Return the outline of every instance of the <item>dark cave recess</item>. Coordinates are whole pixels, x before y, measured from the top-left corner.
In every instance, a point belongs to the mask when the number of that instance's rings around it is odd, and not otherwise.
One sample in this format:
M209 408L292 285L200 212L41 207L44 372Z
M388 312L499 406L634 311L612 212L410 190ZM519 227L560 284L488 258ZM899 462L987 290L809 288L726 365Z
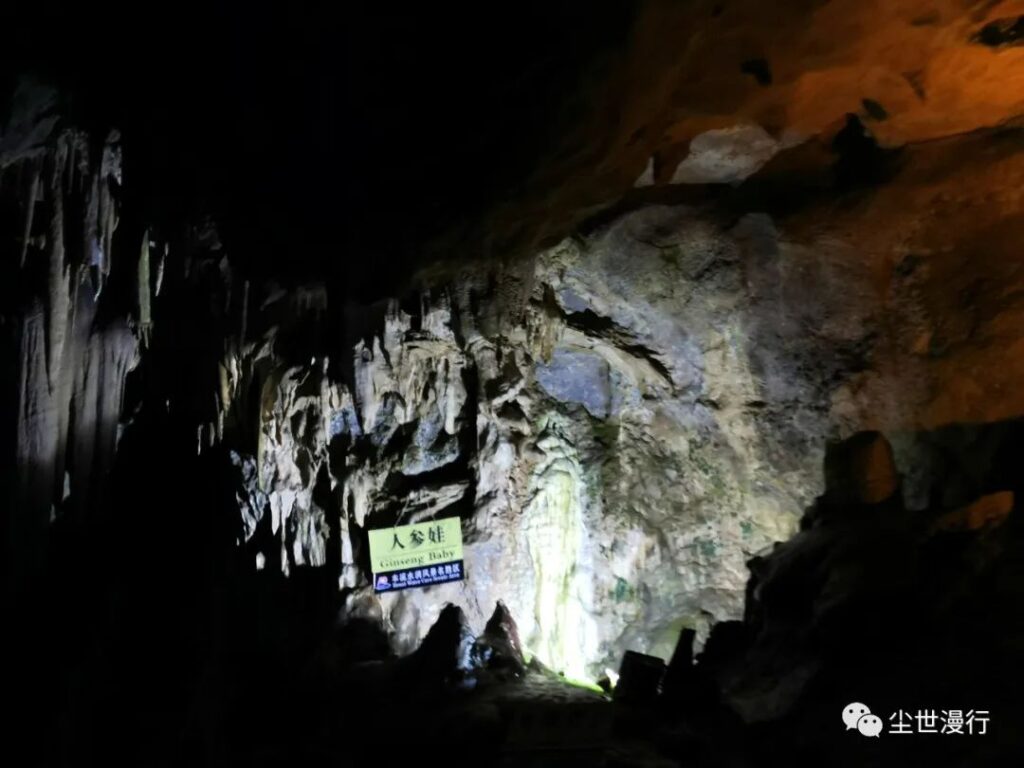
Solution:
M158 232L169 232L182 215L214 215L238 268L259 279L269 276L293 284L324 278L344 297L367 301L391 294L396 276L404 279L422 264L424 246L445 231L463 226L522 184L537 161L580 113L579 88L625 42L636 10L636 3L502 3L470 8L346 6L312 3L239 4L230 0L178 4L155 13L132 3L77 4L55 0L12 7L19 33L4 50L2 73L33 76L58 87L68 120L99 137L115 126L122 132L133 212ZM18 81L4 77L0 89L11 94Z

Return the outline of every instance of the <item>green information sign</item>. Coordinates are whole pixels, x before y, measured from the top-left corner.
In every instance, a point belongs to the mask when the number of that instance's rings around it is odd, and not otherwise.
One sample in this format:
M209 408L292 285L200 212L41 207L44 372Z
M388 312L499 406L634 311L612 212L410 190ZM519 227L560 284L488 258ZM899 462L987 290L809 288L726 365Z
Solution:
M375 591L382 592L460 580L464 577L461 518L454 517L390 528L372 530L368 532Z

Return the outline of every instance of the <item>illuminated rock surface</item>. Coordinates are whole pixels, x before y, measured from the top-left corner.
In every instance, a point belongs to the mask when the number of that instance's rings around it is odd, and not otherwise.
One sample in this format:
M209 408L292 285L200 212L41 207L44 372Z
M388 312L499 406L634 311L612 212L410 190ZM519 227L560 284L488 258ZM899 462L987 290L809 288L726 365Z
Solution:
M432 737L477 765L515 749L571 748L586 765L599 762L588 738L623 765L700 764L1006 764L1019 716L1013 674L1024 651L1019 627L1024 376L1024 148L1020 2L651 2L560 13L548 7L463 33L443 19L431 27L389 16L372 24L289 23L251 7L251 40L217 12L187 13L111 44L102 11L68 10L84 26L58 35L52 22L19 25L12 52L67 52L69 67L38 67L65 90L5 78L0 136L0 322L5 580L21 737L52 764L337 764L367 748L373 765L421 759ZM467 580L375 596L366 531L454 516L462 520ZM894 748L835 739L847 696L884 708L991 708L993 737L946 753L943 742ZM684 636L653 712L615 705L579 686L616 669L627 649L670 659Z

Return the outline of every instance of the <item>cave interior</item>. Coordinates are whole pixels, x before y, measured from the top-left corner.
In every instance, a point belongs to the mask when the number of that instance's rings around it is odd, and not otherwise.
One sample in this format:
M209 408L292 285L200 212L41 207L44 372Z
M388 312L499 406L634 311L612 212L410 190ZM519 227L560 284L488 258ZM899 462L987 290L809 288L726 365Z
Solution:
M488 765L533 766L1004 766L1024 764L1024 521L1024 3L1019 0L625 0L400 7L184 0L171 7L47 0L12 6L0 63L0 486L8 764L67 766Z

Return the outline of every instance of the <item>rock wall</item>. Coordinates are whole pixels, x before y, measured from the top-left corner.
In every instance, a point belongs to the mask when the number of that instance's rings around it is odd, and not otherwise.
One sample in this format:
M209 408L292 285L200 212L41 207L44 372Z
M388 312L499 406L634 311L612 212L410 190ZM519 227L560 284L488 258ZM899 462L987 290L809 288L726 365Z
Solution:
M549 250L503 265L492 262L436 274L419 295L363 306L320 283L275 284L230 255L210 221L192 220L157 237L142 226L113 238L119 159L116 141L98 144L48 118L45 104L5 131L2 187L13 240L5 321L13 408L7 423L18 468L7 541L44 542L49 522L69 511L95 509L121 433L129 432L176 470L145 465L157 482L190 486L182 454L212 459L200 490L213 496L227 483L235 544L254 574L326 573L348 616L380 616L400 652L415 648L446 602L458 603L477 629L501 599L518 619L526 649L569 676L592 677L631 648L667 657L684 626L704 637L713 623L741 616L749 559L794 534L801 514L822 491L822 458L827 441L870 428L891 435L911 509L934 499L937 476L957 477L940 488L943 505L964 504L984 488L961 460L981 430L968 425L1020 416L1013 351L1022 343L1020 278L1013 259L1024 142L1014 129L908 149L894 159L861 135L882 175L866 186L819 187L819 175L843 169L824 164L815 146L806 177L774 163L733 191L650 190ZM366 530L454 515L463 519L467 581L372 597ZM785 202L771 199L781 180L791 187Z
M854 237L798 230L799 220L779 224L766 214L728 215L713 207L645 204L510 269L469 272L411 300L364 310L364 335L354 344L348 384L321 359L269 377L264 384L258 459L259 483L250 475L246 499L267 495L277 556L260 551L259 562L332 567L354 611L369 595L365 530L454 514L465 521L467 581L382 596L383 617L400 651L414 648L446 601L463 606L472 625L481 626L499 598L520 621L525 646L546 663L573 676L592 676L630 647L668 657L681 627L695 628L700 640L714 622L742 615L748 559L793 535L801 514L822 491L822 458L827 441L870 428L893 434L907 502L920 509L941 485L949 504L965 503L982 485L951 492L950 465L964 465L919 428L933 425L929 403L947 402L949 386L989 392L979 370L952 378L943 373L960 358L931 355L913 360L919 375L909 378L901 342L936 321L914 309L952 290L938 266L917 274L912 291L900 263L865 254ZM942 415L939 424L972 418L973 396ZM340 541L335 562L328 557L334 516ZM866 382L879 396L868 402L861 391Z
M713 622L741 615L749 557L792 535L802 510L821 492L821 450L838 427L828 401L836 382L848 372L871 329L847 274L795 269L768 216L753 215L727 226L705 210L655 205L624 216L591 235L570 240L501 276L470 275L419 298L419 307L388 303L378 327L354 344L350 385L332 379L326 360L268 373L262 383L259 448L253 456L236 454L245 531L258 565L335 567L351 606L361 605L368 591L366 529L454 515L464 518L467 581L381 596L385 616L399 649L412 649L447 601L463 606L471 622L481 626L500 598L519 619L526 647L546 663L575 676L592 676L630 647L668 656L681 626L696 628L702 637ZM806 301L806 282L831 279L844 284L844 299L835 301L823 283L818 301ZM327 560L335 515L340 542L335 563ZM270 516L269 537L256 535L263 515ZM226 368L256 370L259 364L231 362ZM269 356L269 341L248 354Z
M0 135L0 181L5 237L0 282L3 286L3 324L5 457L15 470L5 478L9 510L4 531L8 583L13 590L38 577L44 558L48 525L61 513L83 512L99 492L99 483L111 466L115 451L125 378L136 362L141 333L136 311L141 301L148 300L149 284L129 283L129 290L107 291L110 281L136 275L137 262L113 263L112 250L118 215L115 197L122 176L119 137L114 132L103 142L93 141L87 133L69 127L58 117L54 92L25 82L15 94L10 119Z

